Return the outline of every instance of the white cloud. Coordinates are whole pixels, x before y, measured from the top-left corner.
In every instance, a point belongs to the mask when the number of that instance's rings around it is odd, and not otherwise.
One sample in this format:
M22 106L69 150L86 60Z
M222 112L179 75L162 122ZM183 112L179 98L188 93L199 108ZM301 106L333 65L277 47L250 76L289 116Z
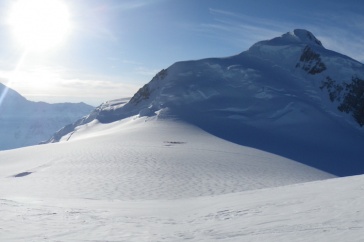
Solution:
M39 69L25 70L20 70L15 73L7 71L0 71L0 81L14 89L29 100L51 102L85 102L95 106L100 104L105 101L125 97L131 97L138 89L140 85L125 84L130 82L115 81L108 77L91 79L71 78L64 78L58 71L51 71L45 68L43 69L37 68Z
M120 10L127 10L139 8L144 7L149 5L158 3L165 0L152 0L154 1L146 0L125 0L121 1L117 1L119 2L114 6L113 5L113 9Z
M135 68L134 71L138 74L145 76L149 76L151 78L157 74L160 70L147 68L142 66L139 66Z

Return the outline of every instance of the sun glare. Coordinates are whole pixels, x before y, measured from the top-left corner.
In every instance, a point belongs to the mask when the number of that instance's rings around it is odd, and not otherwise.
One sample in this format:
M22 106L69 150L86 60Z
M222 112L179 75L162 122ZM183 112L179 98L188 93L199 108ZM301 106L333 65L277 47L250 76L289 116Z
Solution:
M65 38L70 27L69 14L67 7L62 1L58 0L17 0L11 8L9 19L9 23L15 36L17 41L28 51L44 51L59 45Z

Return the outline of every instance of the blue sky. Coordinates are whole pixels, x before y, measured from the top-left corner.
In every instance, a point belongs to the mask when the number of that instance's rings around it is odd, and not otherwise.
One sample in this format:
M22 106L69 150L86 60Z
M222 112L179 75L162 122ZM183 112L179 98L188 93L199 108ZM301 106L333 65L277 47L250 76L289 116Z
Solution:
M12 3L12 0L5 0L0 2L0 81L9 85L30 100L53 102L84 102L97 105L104 101L133 95L137 89L149 81L160 70L169 66L177 61L215 57L222 57L234 55L246 50L257 41L273 38L296 28L308 29L320 40L326 48L348 55L364 63L364 2L358 0L336 1L310 0L302 1L282 0L278 1L268 0L90 0L62 0L66 5L70 13L71 30L61 45L42 53L28 53L24 56L24 50L16 43L6 19Z

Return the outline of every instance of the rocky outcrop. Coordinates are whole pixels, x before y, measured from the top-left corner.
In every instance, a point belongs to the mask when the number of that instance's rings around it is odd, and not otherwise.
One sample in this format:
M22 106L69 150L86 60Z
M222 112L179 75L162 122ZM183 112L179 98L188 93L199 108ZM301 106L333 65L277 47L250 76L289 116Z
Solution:
M301 68L310 74L313 75L323 72L326 68L325 64L323 63L319 54L315 52L308 46L306 46L300 58L300 62L296 65L297 68Z

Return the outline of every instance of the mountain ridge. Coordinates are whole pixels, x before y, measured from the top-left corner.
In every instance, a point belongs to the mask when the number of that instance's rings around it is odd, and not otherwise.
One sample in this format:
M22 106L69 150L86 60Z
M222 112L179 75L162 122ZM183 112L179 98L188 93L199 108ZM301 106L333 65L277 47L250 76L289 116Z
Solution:
M61 103L51 104L44 102L36 102L30 101L14 90L0 83L0 93L1 97L0 110L0 132L2 136L0 143L0 150L12 149L32 145L36 145L45 140L55 132L67 124L89 113L94 107L81 102L82 103Z
M339 83L331 80L324 88L322 82L328 76L337 78L341 75L347 82L352 80L353 69L349 65L340 67L340 60L329 58L320 52L320 48L305 51L306 44L290 45L276 47L264 46L260 55L248 51L230 58L214 58L176 63L156 75L151 82L143 86L130 100L120 99L103 103L86 116L60 130L51 142L60 142L0 152L0 211L1 239L7 241L51 240L152 241L363 241L364 203L363 191L364 175L339 178L322 170L331 171L345 175L363 171L361 162L363 142L362 129L352 116L337 109L338 101L332 102L326 88L333 90ZM318 72L320 65L321 61L327 69Z
M132 116L156 116L160 117L173 116L197 126L221 138L240 144L260 149L292 159L337 175L344 175L364 173L364 166L359 159L363 145L364 130L360 128L362 114L356 110L357 104L362 102L362 95L346 88L356 76L361 81L364 77L364 65L346 56L324 48L322 44L311 32L304 30L295 30L271 40L258 42L246 51L234 56L222 58L208 58L200 60L177 62L160 72L148 83L138 90L129 102L115 108L98 107L97 115L86 122L80 122L76 125L82 125L95 119L102 123L109 123ZM345 90L340 92L331 88L343 84ZM329 77L333 83L325 84ZM343 101L348 100L346 106ZM78 126L72 126L73 130Z

